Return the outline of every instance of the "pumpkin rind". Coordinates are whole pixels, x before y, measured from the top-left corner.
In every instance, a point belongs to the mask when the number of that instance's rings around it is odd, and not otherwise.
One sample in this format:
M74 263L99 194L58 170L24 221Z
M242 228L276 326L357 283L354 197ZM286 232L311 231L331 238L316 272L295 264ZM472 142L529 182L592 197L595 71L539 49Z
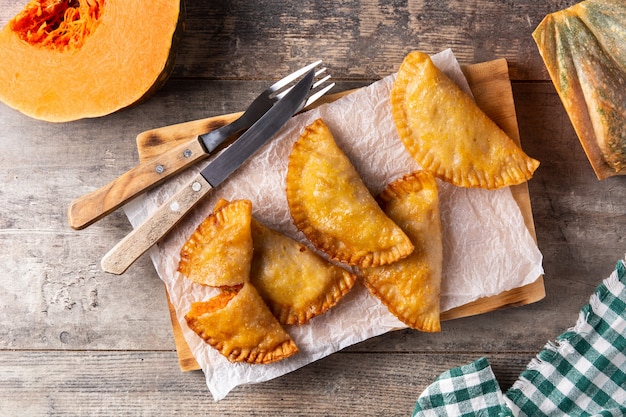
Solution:
M83 39L82 45L61 47L31 43L17 30L15 19L0 30L0 100L30 117L53 122L65 122L83 118L104 116L136 103L152 93L164 83L173 67L173 55L182 25L180 0L131 1L119 0L104 0L99 18L91 33Z
M602 179L615 175L626 175L626 4L620 0L587 0L566 9L548 15L532 33L553 82L598 179Z

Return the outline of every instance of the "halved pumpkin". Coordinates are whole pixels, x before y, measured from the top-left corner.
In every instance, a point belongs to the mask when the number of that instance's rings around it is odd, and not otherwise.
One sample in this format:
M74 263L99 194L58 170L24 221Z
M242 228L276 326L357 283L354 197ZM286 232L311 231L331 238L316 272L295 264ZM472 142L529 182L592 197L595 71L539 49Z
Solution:
M181 20L181 0L33 0L0 31L0 100L25 114L38 119L55 122L61 122L106 115L136 103L159 88L166 80L173 66L174 45Z

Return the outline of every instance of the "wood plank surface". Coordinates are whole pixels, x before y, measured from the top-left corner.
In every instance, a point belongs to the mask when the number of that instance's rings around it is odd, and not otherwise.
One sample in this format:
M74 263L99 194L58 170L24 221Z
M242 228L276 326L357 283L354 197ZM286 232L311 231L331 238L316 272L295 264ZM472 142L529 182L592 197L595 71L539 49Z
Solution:
M16 414L3 414L3 410L20 410L20 414L34 417L51 415L70 416L149 416L192 415L233 417L245 415L292 416L312 415L317 416L409 416L414 404L414 399L427 386L426 381L449 369L449 363L467 363L475 358L470 354L443 354L371 353L365 362L361 353L339 353L274 381L242 387L217 404L204 392L202 372L180 373L175 364L175 354L171 352L136 351L132 352L37 352L9 353L0 357L0 366L7 378L0 380L1 399L0 416L11 416ZM523 369L531 356L527 354L512 360L504 355L494 354L489 359L495 374L504 388L508 387ZM51 375L41 379L37 363L46 362ZM18 384L27 375L33 382L26 387ZM415 374L423 374L428 378L421 381L414 379ZM347 367L353 371L348 374L341 370ZM23 401L24 396L29 398L28 402Z
M592 292L626 253L626 176L597 181L530 36L545 14L577 3L573 0L465 1L410 1L311 2L186 0L186 28L172 77L154 96L139 105L99 119L53 124L33 120L0 103L0 416L173 415L342 416L346 415L409 416L418 395L440 372L486 355L505 390L543 344L571 326ZM149 129L239 111L271 81L313 59L323 58L338 83L337 92L366 85L395 71L406 53L416 48L432 54L450 46L463 65L504 58L508 62L522 147L542 164L528 186L538 244L544 256L546 298L537 303L444 322L440 335L401 330L367 340L280 378L258 385L239 387L220 402L213 402L201 372L182 373L179 369L163 285L145 256L120 277L102 273L99 259L132 228L121 209L81 231L73 231L66 222L66 208L74 198L96 189L137 164L136 135ZM0 0L0 25L4 25L27 0Z

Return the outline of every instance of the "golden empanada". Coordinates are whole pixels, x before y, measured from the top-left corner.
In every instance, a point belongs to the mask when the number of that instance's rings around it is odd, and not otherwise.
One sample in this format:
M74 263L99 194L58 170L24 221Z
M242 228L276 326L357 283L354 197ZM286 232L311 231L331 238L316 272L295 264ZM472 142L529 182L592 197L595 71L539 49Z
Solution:
M472 98L465 93L450 79L434 65L428 55L420 52L411 52L401 65L391 92L392 115L399 135L407 150L423 169L430 171L438 177L457 186L495 189L524 182L531 178L539 163L525 154L477 105Z
M438 189L434 176L426 171L417 171L391 183L379 196L379 200L386 214L396 222L410 238L415 248L411 255L392 264L374 268L365 268L360 271L366 286L370 292L381 300L391 312L409 327L423 331L431 332L440 331L440 292L442 272L442 234L439 211Z
M247 283L240 287L234 287L224 291L219 295L207 301L193 303L190 310L185 316L188 326L212 347L216 349L231 362L244 362L256 364L266 364L284 359L298 352L298 348L293 340L278 322L255 289L251 284Z
M342 268L327 261L302 244L252 219L252 232L254 251L250 280L274 314L282 324L303 324L312 318L325 312L332 307L346 294L350 291L356 280L356 276Z
M336 144L331 132L322 120L318 119L305 128L301 136L294 145L289 158L286 186L287 199L290 211L295 224L313 244L318 249L328 254L332 259L352 265L364 267L377 266L393 262L408 255L413 249L411 242L398 226L383 213L347 157Z
M217 204L215 209L197 228L181 249L181 257L178 269L182 274L193 281L204 285L217 286L230 286L244 283L249 279L249 275L253 249L250 223L251 219L252 203L247 200L238 200L229 203L222 201Z

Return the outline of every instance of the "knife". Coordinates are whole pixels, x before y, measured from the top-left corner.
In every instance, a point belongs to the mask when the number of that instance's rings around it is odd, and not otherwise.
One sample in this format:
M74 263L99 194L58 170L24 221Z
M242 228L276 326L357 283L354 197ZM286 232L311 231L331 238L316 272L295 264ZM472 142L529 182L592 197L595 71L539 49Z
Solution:
M228 139L232 138L237 134L250 127L278 101L283 97L286 91L278 92L300 77L319 65L322 61L316 61L290 74L277 82L261 93L237 119L215 130L180 141L180 143L155 157L141 163L107 184L72 201L68 209L67 215L68 223L73 229L79 230L88 226L117 209L134 198L141 193L159 184L167 178L181 171L191 165L210 156ZM151 134L166 130L163 128L154 130Z
M311 70L277 103L232 144L212 159L204 169L191 181L157 209L153 215L131 232L106 254L101 261L101 266L104 271L118 275L124 273L130 265L156 243L180 221L203 197L220 184L282 128L291 117L302 108L313 83L315 71Z

